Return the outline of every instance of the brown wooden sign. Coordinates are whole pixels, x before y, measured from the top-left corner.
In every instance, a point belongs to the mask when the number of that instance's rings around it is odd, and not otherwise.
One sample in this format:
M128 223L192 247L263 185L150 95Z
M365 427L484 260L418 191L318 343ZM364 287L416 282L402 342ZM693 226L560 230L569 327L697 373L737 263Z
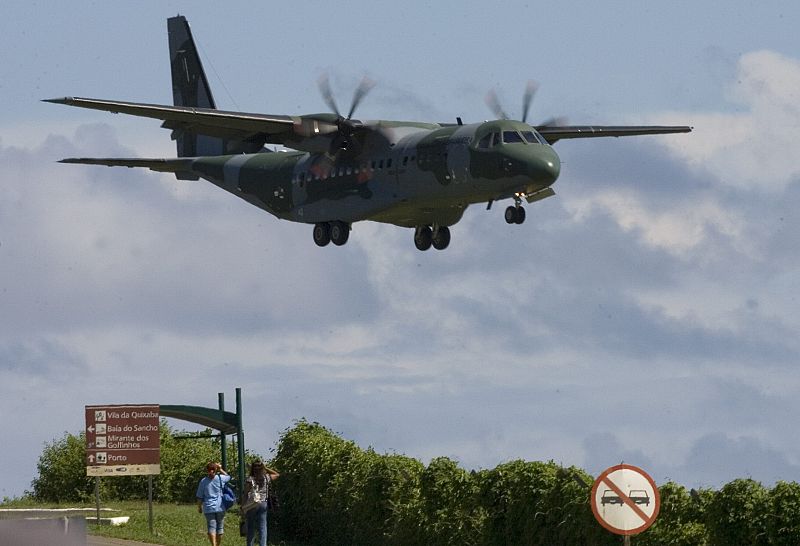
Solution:
M86 406L86 454L87 475L92 476L148 475L160 473L160 464L159 405L122 405Z

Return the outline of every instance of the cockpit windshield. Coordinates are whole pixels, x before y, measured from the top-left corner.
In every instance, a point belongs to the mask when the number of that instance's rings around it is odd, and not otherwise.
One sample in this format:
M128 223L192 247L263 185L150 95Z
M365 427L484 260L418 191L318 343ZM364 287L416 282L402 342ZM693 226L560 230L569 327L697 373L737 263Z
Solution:
M516 131L503 131L503 139L504 143L519 143L524 142L520 134Z
M487 150L502 143L509 144L517 143L540 144L547 144L547 141L535 130L520 131L514 130L505 130L485 134L478 142L476 148L480 150Z
M522 134L525 139L528 143L535 144L546 144L546 142L542 136L538 132L532 131L523 131Z

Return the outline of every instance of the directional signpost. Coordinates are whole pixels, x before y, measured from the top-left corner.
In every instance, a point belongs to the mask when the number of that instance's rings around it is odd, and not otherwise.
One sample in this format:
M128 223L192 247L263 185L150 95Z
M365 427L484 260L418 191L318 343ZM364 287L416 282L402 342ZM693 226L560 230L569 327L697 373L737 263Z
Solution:
M159 405L109 405L107 406L86 406L86 430L87 476L152 475L160 473Z
M660 508L660 496L654 481L644 470L631 465L621 464L607 469L595 480L590 497L592 510L599 523L613 533L625 536L625 544L629 543L629 537L645 530L654 523Z
M86 476L95 476L95 493L97 509L97 521L100 522L99 477L104 476L148 475L148 497L149 529L153 533L152 494L152 476L160 473L160 437L159 428L160 414L159 405L94 405L85 407L86 429Z

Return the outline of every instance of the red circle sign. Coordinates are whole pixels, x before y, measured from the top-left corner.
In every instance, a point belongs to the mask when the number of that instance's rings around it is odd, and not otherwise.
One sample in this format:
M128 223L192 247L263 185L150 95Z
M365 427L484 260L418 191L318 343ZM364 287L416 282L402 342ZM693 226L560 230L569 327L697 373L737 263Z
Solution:
M645 530L653 524L660 510L660 496L654 481L644 470L631 465L621 464L607 469L595 480L591 494L591 504L594 515L600 524L613 533L621 535L635 535Z

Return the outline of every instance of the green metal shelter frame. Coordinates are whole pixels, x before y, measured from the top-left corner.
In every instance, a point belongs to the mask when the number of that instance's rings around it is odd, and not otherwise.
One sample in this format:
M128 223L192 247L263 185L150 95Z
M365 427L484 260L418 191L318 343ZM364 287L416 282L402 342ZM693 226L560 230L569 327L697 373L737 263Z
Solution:
M236 413L225 412L224 393L218 393L218 409L197 406L175 405L160 405L160 416L192 422L219 431L219 436L221 443L221 464L227 471L227 436L235 434L237 438L237 453L238 459L237 486L240 496L245 477L245 451L241 394L241 388L236 387ZM204 436L195 435L193 436L186 436L183 438L199 438Z

